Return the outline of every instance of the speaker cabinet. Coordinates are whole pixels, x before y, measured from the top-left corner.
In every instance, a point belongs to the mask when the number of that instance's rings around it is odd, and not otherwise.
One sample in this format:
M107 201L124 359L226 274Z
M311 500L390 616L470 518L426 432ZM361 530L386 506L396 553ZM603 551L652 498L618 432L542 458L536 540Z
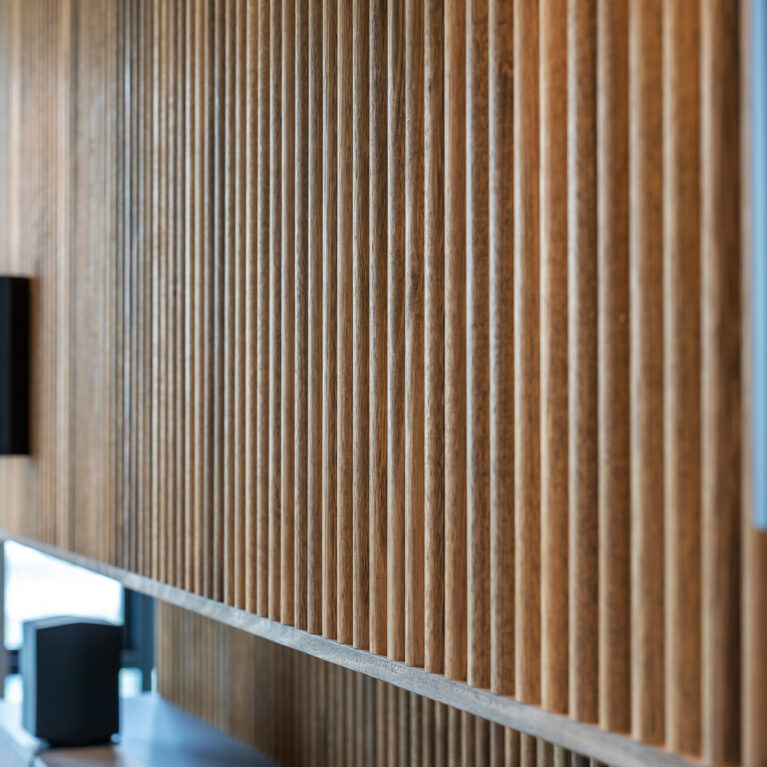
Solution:
M24 622L21 667L23 686L23 727L34 736L56 746L81 746L108 742L119 729L119 713L118 682L123 627L102 621L65 617Z

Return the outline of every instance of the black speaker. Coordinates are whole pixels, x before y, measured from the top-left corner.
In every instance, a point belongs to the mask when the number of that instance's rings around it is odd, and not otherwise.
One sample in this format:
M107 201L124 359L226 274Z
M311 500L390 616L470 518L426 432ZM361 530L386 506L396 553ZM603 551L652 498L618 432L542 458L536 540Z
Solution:
M23 643L20 662L23 686L22 726L35 737L47 741L54 746L82 746L109 742L113 734L119 732L119 697L118 682L122 641L122 627L102 621L67 617L56 617L25 622L23 626Z
M30 450L29 427L30 372L30 279L22 277L0 276L0 455L11 455L28 454Z

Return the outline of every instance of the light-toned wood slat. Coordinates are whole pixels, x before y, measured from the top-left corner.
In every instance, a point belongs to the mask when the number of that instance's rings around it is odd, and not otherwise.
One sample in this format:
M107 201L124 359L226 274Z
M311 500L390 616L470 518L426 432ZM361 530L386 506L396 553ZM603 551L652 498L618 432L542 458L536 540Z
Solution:
M309 70L308 91L309 96L308 111L308 337L309 341L308 364L309 385L308 424L308 524L307 528L308 556L307 576L308 580L308 631L321 634L323 613L322 596L322 419L322 198L322 4L312 1L309 6L308 33Z
M508 3L491 0L489 10L489 107L490 111L489 142L490 175L489 181L490 293L490 486L491 689L500 694L513 694L515 669L514 588L514 512L515 490L514 449L514 185L514 7Z
M630 286L632 299L630 303L631 489L631 539L632 701L631 705L632 731L637 738L651 742L662 742L664 735L664 583L663 560L664 525L663 406L663 167L662 144L658 139L662 126L662 62L661 3L629 3L629 97L632 108L630 127Z
M269 492L268 509L268 617L273 620L280 620L281 590L280 584L281 566L281 518L282 514L281 493L281 423L282 405L281 401L282 351L281 323L282 311L282 233L281 192L282 174L281 71L282 55L281 4L270 2L269 15L269 255L269 366L268 433L269 466L268 473Z
M423 488L424 496L425 606L424 667L429 671L440 674L444 669L445 574L444 373L444 125L443 65L444 17L442 4L436 0L428 0L424 5L424 195L424 378L424 473Z
M568 314L562 309L568 304L567 159L567 102L560 96L566 88L567 70L567 4L562 0L548 0L541 4L540 55L540 119L541 141L540 211L541 221L540 244L540 282L541 468L541 703L547 710L566 712L568 705L568 440Z
M572 0L568 5L568 285L569 397L569 559L570 577L569 592L570 620L569 624L570 714L583 721L596 721L598 714L598 611L597 526L598 522L597 451L597 370L598 366L597 325L596 135L596 4L590 0Z
M235 98L234 88L236 76L236 34L235 3L230 0L225 5L225 21L223 63L223 109L222 116L224 139L222 171L224 191L223 200L224 282L223 317L224 339L223 433L224 437L223 452L223 601L232 606L235 602L235 496L236 428L235 407L237 362L236 343L241 334L236 326L237 277L236 270L236 237L235 222L237 201L235 196L234 161L237 140Z
M244 418L245 422L245 446L244 450L245 476L244 500L246 517L245 524L245 583L244 608L253 611L257 605L257 514L258 492L257 478L258 440L258 414L257 317L258 297L257 284L258 266L257 262L258 176L257 136L258 132L257 95L252 84L257 76L258 66L258 17L256 3L246 3L245 37L246 80L252 85L246 89L245 104L245 283L245 353L246 357Z
M295 47L296 22L295 3L289 2L283 5L281 27L281 53L282 161L281 239L283 247L282 267L281 328L282 349L281 362L281 403L282 407L281 426L281 573L280 578L281 600L280 615L283 623L294 624L294 602L295 500L294 496L295 458L295 357L295 300L295 263L294 259L295 225Z
M244 609L246 605L247 579L247 497L248 467L246 461L246 450L248 430L246 423L248 410L247 399L247 379L248 363L247 356L248 320L247 309L249 253L246 248L248 160L247 148L248 130L247 97L244 84L248 82L247 35L247 5L236 4L235 30L234 139L234 156L233 167L235 191L234 234L235 283L234 312L235 337L234 404L234 467L233 576L233 599L235 606Z
M256 603L254 609L260 615L268 614L269 578L269 417L269 343L270 335L269 248L270 232L269 228L270 132L269 96L270 90L270 8L268 0L259 0L258 9L257 142L257 254L258 264L257 283L258 287L256 332L257 340L257 443L256 473L257 491L255 508L256 514Z
M353 173L354 131L353 53L354 49L353 12L343 7L337 15L338 34L337 47L337 281L337 414L336 441L337 479L336 496L337 520L337 640L346 644L352 644L353 632L354 534L354 374L353 320L354 316L354 197ZM349 765L353 764L352 756L349 752L345 758Z
M213 333L214 343L213 358L212 425L213 441L211 461L212 475L213 561L211 598L223 602L225 571L225 500L228 490L226 481L225 444L227 437L225 421L229 371L227 367L225 321L229 306L229 292L226 288L228 265L228 254L226 236L228 210L225 204L226 186L225 171L225 154L228 138L226 127L226 53L228 6L221 2L215 6L213 18L213 95L213 118L214 122L212 199L213 231L213 246L210 254L213 260Z
M182 587L185 579L185 546L187 538L186 515L188 500L185 492L186 486L185 436L187 420L185 411L186 393L185 363L186 355L186 330L185 318L186 298L185 279L189 270L186 261L185 227L187 212L185 201L187 182L185 171L185 161L188 151L185 140L186 125L184 84L186 3L178 3L176 10L176 58L175 63L176 149L174 158L176 183L174 192L176 209L175 232L175 309L174 370L175 446L174 455L175 497L174 506L176 534L174 573L174 584ZM232 77L230 88L234 88L234 78Z
M405 232L405 437L405 560L404 583L406 587L405 602L405 660L409 665L424 666L424 599L425 595L424 522L424 428L425 406L424 351L424 208L425 204L424 175L424 37L425 7L413 0L408 0L405 10L404 30L405 38ZM416 762L420 757L420 746L416 741L418 735L414 732L411 738L411 759ZM414 728L419 718L414 715Z
M212 226L213 192L215 180L213 164L214 142L213 130L214 116L214 89L213 66L214 38L215 32L212 6L208 6L201 11L204 15L203 28L204 64L203 68L204 86L203 179L204 195L203 202L204 218L203 235L204 249L202 257L204 273L203 324L204 363L202 388L204 405L203 469L203 526L201 533L204 550L203 557L204 572L203 593L207 596L212 596L214 579L213 518L213 471L212 458L214 447L214 403L213 399L214 383L214 366L213 345L214 339L213 262L214 231Z
M195 103L196 99L194 75L196 10L193 4L186 8L183 36L184 52L183 86L184 90L184 134L185 150L183 158L185 179L184 190L184 203L185 209L183 247L184 261L184 327L185 333L183 353L184 375L183 400L185 426L181 475L184 479L184 522L186 531L183 543L184 549L183 586L190 591L194 589L196 564L195 537L195 480L196 438L195 425L196 403L195 399L196 329L195 302L196 295L195 270L196 265L195 254L195 158ZM138 403L133 393L130 400ZM135 75L131 75L131 85L135 80ZM131 227L136 227L132 220ZM132 93L131 100L136 98Z
M445 674L450 678L465 680L467 672L467 636L466 467L466 313L465 308L466 244L465 157L466 99L466 13L459 3L447 5L444 21L444 126L445 298L445 361L444 365L445 419L444 433L445 447Z
M629 510L630 499L629 428L629 263L628 137L629 131L628 69L628 2L602 2L597 5L597 195L598 354L599 358L598 385L599 630L599 721L602 726L621 732L630 731L630 533Z
M387 198L387 291L386 310L387 344L387 629L387 649L389 658L405 660L406 591L405 586L406 551L405 494L405 304L406 286L405 263L405 189L406 185L405 118L405 0L388 0L387 5Z
M355 0L353 7L353 182L353 358L353 498L353 645L367 650L370 639L370 590L369 479L369 336L369 142L368 123L369 119L368 86L369 58L369 13L368 0Z
M540 697L540 396L538 332L540 319L539 302L539 70L539 18L537 5L521 1L514 4L513 54L514 100L513 166L514 190L513 224L514 320L513 325L514 347L514 496L515 632L515 696L524 703L539 703Z
M387 158L387 91L386 87L387 45L386 3L382 0L369 0L369 218L369 368L369 462L368 466L369 488L369 525L370 547L369 575L370 587L370 651L386 655L387 645L387 367L387 208L386 204Z
M700 753L700 706L691 702L700 700L700 563L700 370L700 299L699 130L700 88L697 63L699 55L699 8L696 2L663 4L663 89L664 182L663 189L664 259L664 459L666 672L665 687L665 740L671 750L688 754Z
M337 155L337 32L335 0L325 0L322 5L322 134L321 138L322 170L322 248L321 252L322 286L322 343L321 360L322 394L322 634L336 639L337 631L337 517L336 474L337 310Z
M490 537L489 514L490 497L489 386L489 238L488 47L488 0L471 0L466 7L466 148L473 161L467 166L466 191L467 348L466 353L467 398L466 413L467 439L467 586L468 658L467 680L470 685L490 688ZM476 751L484 749L484 737L476 741ZM477 758L476 763L481 764L486 760Z
M740 486L741 437L740 418L740 310L739 151L738 4L705 4L701 6L700 36L701 66L701 170L701 402L702 424L701 444L702 678L702 753L704 760L716 765L740 760L741 695L740 684L741 657L740 602L741 557Z

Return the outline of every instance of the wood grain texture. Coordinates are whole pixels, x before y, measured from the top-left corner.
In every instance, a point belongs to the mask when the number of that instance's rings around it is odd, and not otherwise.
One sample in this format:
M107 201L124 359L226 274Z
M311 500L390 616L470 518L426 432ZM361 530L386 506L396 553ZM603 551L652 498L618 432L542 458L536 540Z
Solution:
M466 194L467 346L466 352L467 388L467 584L468 658L467 681L474 686L488 688L490 684L490 545L489 505L490 501L489 386L489 197L488 53L488 6L486 0L472 0L467 6L466 35L467 66L466 95L466 153L473 159L467 174Z
M632 645L632 731L636 737L651 742L662 742L664 735L664 645L663 502L664 498L663 433L663 169L662 144L656 139L662 127L662 67L661 4L629 3L629 99L635 109L630 125L630 288L632 297L630 309L631 443L631 616L634 641Z
M741 358L740 287L737 277L740 262L739 191L739 78L737 42L739 5L735 4L705 4L701 14L701 216L701 443L702 681L702 756L711 763L737 762L741 758L740 743L741 702L740 683L741 657L740 606L741 575L740 496L741 437L740 420L740 372Z
M387 493L387 585L386 598L387 620L387 653L390 658L402 661L405 657L405 503L405 296L406 292L405 261L405 196L402 192L405 185L405 40L405 0L388 0L387 5L387 62L386 71L387 93L387 225L386 326L387 348L387 437L386 441Z
M370 0L369 9L369 224L369 397L369 510L370 559L369 564L370 592L370 651L379 654L387 654L387 457L388 453L387 410L387 204L387 76L387 30L386 3L381 0Z
M663 28L664 238L664 424L666 644L665 731L670 750L691 754L700 753L700 707L689 703L700 699L700 563L700 383L700 215L698 206L700 189L699 80L696 63L699 55L699 19L697 3L664 4Z
M281 337L282 343L281 366L281 492L280 613L281 621L292 625L295 620L295 481L295 337L295 166L296 149L295 144L295 75L296 17L295 4L288 2L282 6L281 33L281 86L282 129L281 238L283 249L281 287Z
M308 32L308 217L308 377L308 521L307 530L308 552L307 580L308 588L307 613L307 629L314 633L321 633L323 613L322 600L323 573L322 560L322 319L322 3L314 2L309 5Z
M424 666L425 598L425 568L427 564L424 547L425 523L424 511L425 497L424 433L426 384L424 376L424 346L425 342L424 307L424 211L426 199L424 185L424 143L425 137L424 114L424 77L425 73L424 38L425 8L414 0L407 0L405 11L405 183L405 378L404 385L405 407L405 500L404 517L406 521L405 538L405 660L409 665ZM420 748L411 737L412 758L420 759Z
M282 10L279 3L271 3L269 11L269 242L269 343L268 452L269 456L268 477L268 614L271 620L279 620L281 603L280 566L282 522L281 446L282 410L282 337L281 332L282 322L282 214L281 210L282 194L282 127L281 118Z
M444 311L444 115L443 60L444 16L441 2L430 0L424 6L424 237L424 400L424 488L425 556L424 595L425 609L424 668L439 674L444 670L445 630L445 456Z
M540 182L541 237L540 274L541 295L540 299L541 495L541 700L546 709L563 712L568 708L568 443L568 317L562 309L568 302L567 177L567 102L560 96L566 88L567 68L567 5L558 1L541 3L540 75L541 171Z
M462 681L467 675L467 638L466 465L466 216L465 184L466 164L466 119L465 104L466 82L466 12L458 2L447 6L444 21L444 80L445 268L445 303L444 308L445 326L444 373L445 419L444 433L445 445L445 675Z
M255 605L251 608L261 615L268 613L268 592L269 564L268 560L269 500L269 379L269 235L269 63L270 21L268 0L258 0L257 105L257 235L256 242L257 264L257 312L256 335L257 377L256 391L257 409L256 491L256 535L255 548L256 568Z
M575 0L568 4L568 258L569 421L569 565L570 569L569 600L570 611L569 634L570 649L569 712L577 718L586 721L596 721L598 714L598 645L593 640L598 631L598 576L597 545L598 503L597 430L597 358L596 145L596 4L590 0Z
M353 406L354 410L353 483L354 502L353 517L353 642L355 647L368 649L370 640L369 584L370 580L369 488L369 311L369 135L368 131L369 111L368 95L369 45L369 12L367 0L356 0L353 9L353 143L353 219L354 247L353 284L354 295L353 306Z
M628 2L598 2L597 11L597 154L598 299L598 448L599 600L599 721L604 727L621 732L630 731L630 523L629 519L630 491L629 318L629 182L628 171L629 135L628 64Z
M323 2L322 31L322 195L322 354L322 562L322 603L323 609L322 634L336 638L337 584L337 514L336 477L337 325L337 186L336 182L337 116L337 55L336 51L337 35L335 1Z
M514 587L514 513L515 491L514 455L514 281L513 257L514 241L514 65L513 5L491 0L489 10L489 103L490 115L489 136L490 182L489 199L490 273L490 489L491 687L496 693L513 694L515 666Z
M343 10L338 14L337 69L337 366L337 416L336 439L337 481L336 495L337 519L337 637L340 642L351 644L353 640L353 589L345 586L354 582L354 347L354 184L353 180L354 122L354 56L353 13ZM351 764L351 754L346 760Z
M515 697L524 702L537 704L540 700L540 396L538 331L540 321L539 298L539 115L539 19L537 3L517 2L514 6L514 156L514 237L513 241L514 303L514 496L515 634Z
M294 246L295 313L294 382L295 388L294 497L295 571L294 594L295 626L306 630L308 609L308 372L308 145L308 11L304 4L296 3L295 49L295 232Z
M739 3L581 0L333 3L149 0L0 0L0 271L33 276L31 458L0 459L0 529L248 631L383 678L383 686L313 662L283 662L274 647L242 675L230 700L222 687L252 651L221 627L176 616L174 632L206 645L198 661L162 639L162 684L176 696L196 679L190 703L235 733L261 721L267 749L283 762L370 763L377 750L388 764L432 758L437 763L686 762L761 764L763 753L763 541L749 524L747 332L749 270L745 184L750 158L744 118L748 15ZM476 718L484 715L525 730L525 737ZM428 691L443 703L431 707L413 696Z

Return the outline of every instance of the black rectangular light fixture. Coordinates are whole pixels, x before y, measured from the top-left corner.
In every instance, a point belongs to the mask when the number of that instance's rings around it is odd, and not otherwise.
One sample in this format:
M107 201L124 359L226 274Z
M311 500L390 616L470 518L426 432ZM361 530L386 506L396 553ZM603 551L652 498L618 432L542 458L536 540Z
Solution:
M30 453L29 416L30 392L30 279L25 277L0 276L0 455L22 455Z

